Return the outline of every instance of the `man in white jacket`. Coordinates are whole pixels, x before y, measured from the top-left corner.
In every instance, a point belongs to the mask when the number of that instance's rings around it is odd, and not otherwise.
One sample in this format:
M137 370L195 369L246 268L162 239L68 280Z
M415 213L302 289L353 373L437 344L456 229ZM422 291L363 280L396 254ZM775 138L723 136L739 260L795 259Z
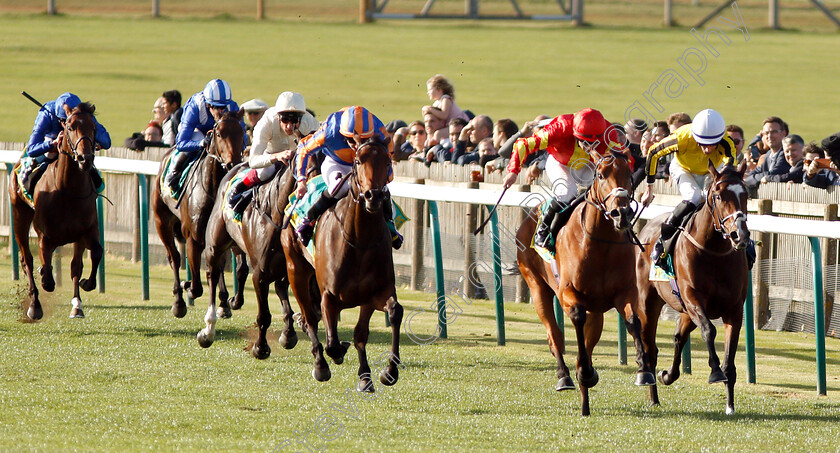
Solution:
M301 94L287 91L280 94L277 99L275 106L268 109L256 125L248 163L251 169L243 179L233 187L228 203L231 208L235 210L242 193L255 186L271 179L282 165L286 165L293 155L300 139L316 130L319 126L319 122L307 111L304 99Z

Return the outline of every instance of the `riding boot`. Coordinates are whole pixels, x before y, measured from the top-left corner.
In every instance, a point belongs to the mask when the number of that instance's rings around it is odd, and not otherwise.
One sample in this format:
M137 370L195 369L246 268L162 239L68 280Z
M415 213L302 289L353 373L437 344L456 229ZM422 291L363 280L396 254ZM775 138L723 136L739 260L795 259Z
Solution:
M317 201L312 205L296 230L298 236L304 246L307 246L313 235L314 231L314 224L324 212L337 203L338 199L331 197L328 191L324 191Z
M240 213L244 211L245 206L250 202L249 197L243 197L243 194L249 189L256 185L259 181L256 169L253 169L248 171L246 175L241 180L234 184L230 191L228 201L228 206L233 210Z
M90 169L90 176L94 187L97 193L101 193L104 189L104 182L100 172L95 166Z
M400 249L403 243L403 236L398 232L394 220L393 207L389 191L386 195L383 205L382 211L385 218L386 224L391 234L392 242L392 247L396 250Z
M548 208L543 217L542 222L538 225L534 241L534 245L551 250L552 242L551 226L556 215L563 207L558 201L553 199L550 203Z
M24 184L24 189L31 194L37 182L44 173L49 164L57 159L51 159L45 154L40 155L32 158L29 166L24 169L24 173L20 176Z
M557 237L561 228L568 222L575 208L585 200L586 196L586 192L579 195L570 202L561 210L558 213L555 217L550 230L553 237Z
M695 205L689 201L684 200L677 205L669 217L661 226L661 234L659 239L654 246L654 251L651 256L654 257L656 266L661 267L666 264L666 258L668 254L672 252L675 235L685 218L696 209Z
M166 181L165 182L172 192L175 192L180 178L181 173L187 165L191 157L188 153L176 152L171 159L170 164L171 167L166 177Z

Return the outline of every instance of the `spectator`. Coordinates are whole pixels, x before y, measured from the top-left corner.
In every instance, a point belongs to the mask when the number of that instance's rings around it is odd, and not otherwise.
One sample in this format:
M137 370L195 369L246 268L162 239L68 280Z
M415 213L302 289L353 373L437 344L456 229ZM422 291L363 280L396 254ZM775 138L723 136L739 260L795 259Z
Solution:
M785 159L790 167L788 173L773 175L766 175L761 181L762 183L771 182L783 182L802 183L803 173L803 154L804 140L798 135L794 134L787 137L783 140L783 148Z
M164 106L166 113L166 117L161 124L163 132L162 140L166 146L174 146L177 133L181 120L183 109L181 106L182 99L181 94L178 90L170 90L165 92L161 95L164 99Z
M494 140L491 136L481 140L481 141L477 147L478 160L478 164L483 168L491 161L498 157L498 152L494 144Z
M429 148L438 144L443 140L447 138L448 134L447 122L446 121L431 114L424 114L424 123L427 135L426 140L425 147Z
M825 163L820 161L823 157L822 150L816 143L812 142L807 145L803 148L804 158L803 167L805 171L803 178L803 184L819 188L825 189L831 186L840 185L840 178L832 162L827 169Z
M507 166L509 162L515 142L520 138L526 138L538 132L553 119L547 115L538 115L535 119L525 123L519 132L510 137L499 149L500 158L505 160ZM522 165L525 169L526 181L527 184L533 184L541 175L545 169L549 154L545 148L528 155Z
M628 150L635 160L634 167L634 171L639 168L643 167L644 157L641 150L641 141L644 134L648 129L648 125L644 120L637 118L633 118L627 122L624 128L628 146Z
M408 132L408 125L403 120L395 119L385 125L386 132L391 136L394 152L392 159L395 162L407 159L410 153L406 154L401 151L402 147L406 142L406 136Z
M144 151L146 147L168 147L162 140L163 130L161 126L158 122L153 120L149 123L142 133L140 132L136 132L130 137L125 139L124 146L127 148L137 151Z
M447 137L438 144L430 148L427 154L426 161L426 165L429 166L432 162L449 163L451 160L454 144L457 143L460 133L468 123L461 117L450 120L448 129L449 133Z
M739 126L734 124L731 124L726 127L727 134L734 143L736 152L736 164L744 160L747 160L747 171L752 170L756 164L754 157L751 153L749 148L743 152L745 146L743 129Z
M759 184L766 181L766 176L775 175L781 175L789 172L790 166L786 160L783 150L783 141L786 135L785 130L786 123L778 117L772 116L764 120L761 134L762 140L769 150L765 155L762 161L750 172L745 177L745 182L749 189L753 189L757 188Z
M838 132L828 137L827 137L821 141L821 147L824 151L827 157L831 159L831 161L836 168L840 168L840 132Z
M246 132L249 138L249 143L254 141L253 140L254 129L268 108L270 106L261 99L252 99L242 104L241 109L245 110L245 117L247 118L246 125Z
M519 129L515 122L509 118L504 118L499 120L494 124L493 131L493 146L496 151L496 157L487 161L482 165L488 173L496 170L500 171L507 166L509 159L502 157L498 154L498 150L513 136L519 134Z
M152 111L152 121L156 122L158 125L162 125L164 120L166 119L168 115L166 112L165 106L166 100L161 95L155 102Z
M426 151L427 132L424 123L420 121L413 121L408 127L408 139L403 145L401 150L402 154L409 153L408 159L424 162L426 159Z
M427 93L433 104L422 107L422 115L431 115L443 121L444 126L448 124L453 118L462 118L466 121L471 120L457 105L454 100L455 96L454 92L454 88L447 78L443 74L438 74L427 80Z
M668 133L673 133L676 129L692 122L691 117L687 113L683 112L671 113L667 119Z
M462 158L467 154L472 152L480 141L492 135L493 123L489 116L485 115L478 115L465 126L461 131L452 152L451 161L461 165L465 164Z
M664 121L658 121L654 123L652 128L648 131L647 136L643 135L641 145L642 155L647 159L649 150L652 146L658 143L669 135L668 130L668 124ZM669 170L673 155L669 154L658 160L656 170L654 176L655 179L669 179ZM634 183L637 185L646 174L646 168L640 175L637 171L634 175Z

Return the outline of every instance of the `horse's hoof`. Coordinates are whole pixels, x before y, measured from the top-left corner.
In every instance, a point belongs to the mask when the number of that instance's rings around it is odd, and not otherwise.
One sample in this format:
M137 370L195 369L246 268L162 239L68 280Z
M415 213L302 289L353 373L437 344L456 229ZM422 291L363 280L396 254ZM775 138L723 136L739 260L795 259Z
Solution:
M215 335L208 335L204 329L197 334L197 340L199 344L203 348L209 348L213 344Z
M79 298L75 297L70 301L72 308L69 317L72 318L83 318L85 317L84 313L82 309L82 302Z
M393 386L398 381L399 375L398 368L395 367L392 371L387 369L381 371L379 375L380 382L384 385L389 386Z
M728 381L727 377L726 376L721 370L716 370L718 371L714 371L710 374L709 381L708 381L710 384L715 383L724 383Z
M735 414L735 410L734 407L730 406L727 406L725 412L726 416L730 416Z
M228 299L228 303L233 310L237 310L241 309L244 304L244 298L238 298L238 300L235 296Z
M656 379L653 373L649 372L637 372L635 381L635 385L640 386L652 386L656 384Z
M349 347L350 347L350 343L346 341L342 341L337 347L333 348L327 348L326 352L329 357L331 357L336 365L340 365L343 364L344 358Z
M289 332L284 331L281 335L279 339L279 344L285 349L292 349L297 345L298 339L296 332L293 330L287 331Z
M665 370L661 370L658 374L658 378L661 383L665 385L670 385L676 380Z
M228 319L232 317L232 314L229 307L225 307L219 306L216 310L217 317L223 319Z
M194 289L193 285L190 285L186 290L188 297L194 300L200 298L203 294L203 288L201 287L195 287Z
M356 390L361 393L375 393L375 388L371 379L367 376L365 377L360 377L357 383Z
M30 304L30 305L27 311L27 317L33 320L39 320L43 318L43 311L41 305Z
M255 344L251 349L251 353L254 358L261 360L267 359L271 355L271 350L268 344L258 345L260 344Z
M185 303L183 301L174 303L171 310L174 317L179 318L183 318L187 312L187 308Z
M324 366L323 368L316 367L313 368L312 374L316 381L323 382L328 381L331 377L331 372L328 366Z
M574 382L570 376L564 376L558 380L555 386L555 390L559 392L565 390L574 390L575 388Z
M597 384L599 380L599 376L597 372L594 368L591 368L592 372L591 376L585 376L579 371L577 374L578 381L580 385L586 388L592 388Z
M81 279L79 284L81 289L87 292L89 292L96 288L96 280L94 279Z

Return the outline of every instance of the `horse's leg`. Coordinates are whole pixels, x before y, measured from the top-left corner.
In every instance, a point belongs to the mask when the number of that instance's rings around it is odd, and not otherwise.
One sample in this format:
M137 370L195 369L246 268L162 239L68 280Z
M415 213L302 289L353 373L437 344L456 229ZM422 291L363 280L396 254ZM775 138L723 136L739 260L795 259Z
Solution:
M270 348L267 342L266 335L271 322L271 316L268 304L268 298L269 282L263 277L263 273L261 269L255 269L252 279L256 295L258 307L257 322L259 329L259 337L252 347L251 352L252 356L258 359L265 359L269 357L271 352Z
M365 304L360 306L359 318L354 330L354 344L357 350L359 361L358 378L356 390L360 392L373 393L375 390L371 377L371 371L367 357L366 346L369 336L369 326L370 320L374 311L372 304ZM327 320L327 312L324 310L324 319ZM327 351L329 355L329 347Z
M380 371L380 382L388 386L394 385L397 381L399 376L399 369L402 365L400 360L399 343L400 328L404 310L394 294L386 303L386 308L392 330L392 346L387 368Z
M563 358L564 346L564 341L563 336L556 321L553 299L554 293L548 285L541 283L533 279L539 277L534 277L525 280L528 282L535 309L546 330L548 343L550 351L555 358L557 363L556 375L558 380L554 388L558 391L569 390L576 388Z
M79 280L79 284L81 289L87 292L91 291L96 288L96 276L100 263L103 258L104 249L99 240L99 232L98 227L88 231L83 240L84 247L90 250L91 263L91 267L88 278Z
M658 376L660 381L666 385L670 385L679 378L680 374L679 366L680 368L682 350L689 338L689 333L695 329L695 325L688 314L682 313L676 327L674 337L674 344L675 348L673 361L670 370L661 370Z
M54 291L55 287L55 282L53 274L52 261L52 256L56 248L56 245L52 244L49 240L42 236L39 241L39 254L42 265L39 271L41 277L43 289L48 292Z
M298 338L294 328L294 322L293 317L294 313L290 305L289 296L289 283L286 275L276 280L274 285L276 293L281 302L281 311L284 322L284 329L279 338L279 344L286 349L291 349L295 347L298 341Z
M174 299L171 311L174 316L178 318L184 317L187 312L186 304L183 298L183 292L180 283L180 277L179 273L180 269L181 257L176 242L172 223L165 220L173 216L161 200L160 202L156 203L155 216L155 222L158 233L162 243L165 247L170 267L173 272L174 282L173 291Z
M636 351L636 361L639 367L636 374L635 385L640 386L652 386L656 384L656 379L652 371L642 336L640 318L637 316L632 303L625 302L622 310L621 305L622 301L620 299L616 301L616 310L623 314L626 330L630 332L633 338ZM628 301L625 297L623 301Z
M658 348L656 345L656 333L658 325L659 317L663 304L654 290L646 296L644 309L639 311L639 315L641 326L641 332L648 360L650 371L655 373L658 360ZM656 383L650 386L650 400L652 405L659 405L658 389Z
M326 354L333 359L334 363L338 365L342 364L347 351L350 345L350 342L340 342L338 337L337 326L339 314L341 310L340 303L337 297L328 291L324 291L322 295L321 306L322 316L324 321L326 334Z
M70 268L73 287L73 297L71 301L71 311L69 317L72 318L84 318L85 316L82 307L82 303L79 290L80 284L80 279L83 269L83 257L85 249L81 242L76 242L74 245L74 252Z
M188 263L193 277L191 281L185 282L184 286L187 291L188 296L194 300L202 296L203 292L203 289L200 277L200 269L202 248L199 242L192 238L187 238L186 245L186 251Z
M236 251L236 266L234 275L237 283L237 291L233 298L227 300L232 310L239 310L243 306L244 300L245 283L249 272L247 261L247 257L245 253L241 251ZM286 305L288 305L288 284L287 282L286 291Z
M229 294L226 284L226 280L224 275L224 271L222 271L219 276L217 285L218 289L218 296L219 304L217 308L217 317L224 319L228 319L232 317L231 307L228 300ZM224 269L224 265L226 260L222 260L222 269ZM216 293L210 293L214 295ZM210 284L208 280L208 285Z
M312 346L311 351L315 359L312 375L317 380L322 382L331 379L331 374L328 364L323 355L323 348L318 337L317 327L320 318L314 307L311 295L313 291L310 287L311 282L315 281L311 267L297 250L290 250L295 245L289 245L289 238L284 238L283 246L287 261L287 271L290 285L293 289L300 308L300 326L310 339ZM294 232L284 233L292 236Z
M220 283L223 272L224 262L225 264L224 252L211 243L205 250L205 258L207 265L207 271L206 276L210 293L207 310L204 318L206 326L197 335L197 340L200 346L204 348L208 348L213 344L215 337L215 327L217 319L216 304L216 290Z
M21 265L27 278L29 286L29 291L28 293L30 301L27 311L27 317L34 320L40 320L43 316L43 312L39 297L39 293L34 279L33 266L33 257L29 245L29 233L34 215L34 211L21 200L14 195L17 186L14 184L14 189L10 191L14 194L10 197L13 207L13 219L15 235L14 235L20 251L20 257Z
M574 290L568 289L563 293L564 305L566 300L572 300L571 307L569 311L569 317L575 327L576 336L578 344L578 352L576 368L576 376L580 384L581 398L581 411L582 415L586 416L590 415L589 398L589 394L588 389L595 386L599 379L598 374L592 365L591 358L587 352L587 340L585 334L585 326L587 319L587 314L585 309L582 304L578 301ZM592 329L589 330L591 335Z
M727 316L723 321L725 325L725 361L723 369L726 377L727 395L726 414L731 415L735 413L734 404L734 387L737 376L735 362L735 354L737 349L743 314L740 310L732 316ZM746 321L751 323L751 320Z
M706 342L709 353L709 364L711 371L709 379L709 383L727 382L726 376L720 368L720 361L715 349L714 343L716 336L716 329L710 321L701 307L697 305L691 305L686 307L691 320L699 327L702 338Z

